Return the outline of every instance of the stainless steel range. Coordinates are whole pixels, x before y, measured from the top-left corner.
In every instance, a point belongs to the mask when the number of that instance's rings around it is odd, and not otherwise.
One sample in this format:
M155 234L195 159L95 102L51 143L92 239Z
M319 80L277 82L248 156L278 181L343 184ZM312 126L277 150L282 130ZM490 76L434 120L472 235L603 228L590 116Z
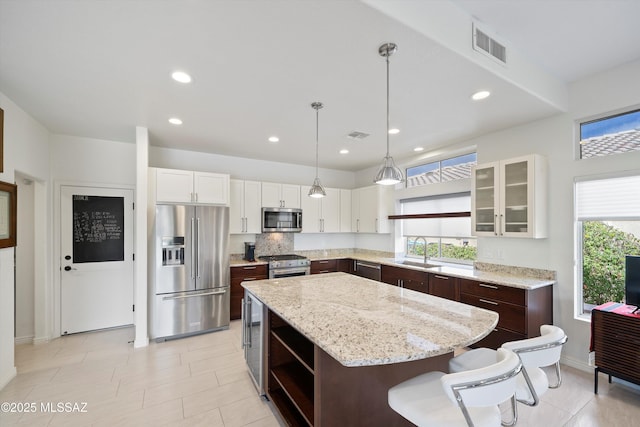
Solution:
M268 262L269 270L269 279L278 278L307 275L310 274L310 260L303 256L292 254L287 254L283 255L261 256L258 259Z

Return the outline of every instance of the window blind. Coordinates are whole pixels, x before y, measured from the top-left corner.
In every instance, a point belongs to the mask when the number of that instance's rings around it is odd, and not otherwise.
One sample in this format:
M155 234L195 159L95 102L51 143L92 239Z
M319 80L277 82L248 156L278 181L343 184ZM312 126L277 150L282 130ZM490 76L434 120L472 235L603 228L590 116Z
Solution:
M581 221L610 219L627 220L640 220L640 175L575 182L576 220Z
M462 217L458 218L402 219L402 232L404 236L456 237L469 237L471 234L471 221L470 217ZM448 194L449 195L415 199L410 199L401 201L401 210L402 214L416 214L470 211L470 206L471 202L469 193Z

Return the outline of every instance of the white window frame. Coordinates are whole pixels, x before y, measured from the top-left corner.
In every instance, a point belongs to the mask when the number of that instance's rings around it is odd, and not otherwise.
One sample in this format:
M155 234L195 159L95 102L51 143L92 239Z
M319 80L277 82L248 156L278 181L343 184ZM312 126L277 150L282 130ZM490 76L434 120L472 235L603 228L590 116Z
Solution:
M573 205L574 209L573 213L574 231L574 318L578 320L591 321L591 313L584 313L583 282L583 222L577 218L578 201L577 194L577 186L579 182L604 180L611 179L635 176L640 176L640 170L634 170L630 171L626 171L588 176L575 177L573 185ZM620 220L619 218L601 217L589 217L589 221L603 221ZM628 217L624 220L635 221L640 221L640 215L637 217Z

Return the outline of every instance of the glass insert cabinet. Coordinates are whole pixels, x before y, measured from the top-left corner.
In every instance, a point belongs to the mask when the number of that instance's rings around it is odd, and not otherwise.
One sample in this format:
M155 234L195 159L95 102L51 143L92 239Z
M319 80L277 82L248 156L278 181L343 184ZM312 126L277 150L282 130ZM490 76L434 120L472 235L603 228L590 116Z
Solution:
M547 195L546 160L543 156L534 154L526 156L478 165L472 169L472 235L479 236L543 238L547 236L547 224L546 199Z

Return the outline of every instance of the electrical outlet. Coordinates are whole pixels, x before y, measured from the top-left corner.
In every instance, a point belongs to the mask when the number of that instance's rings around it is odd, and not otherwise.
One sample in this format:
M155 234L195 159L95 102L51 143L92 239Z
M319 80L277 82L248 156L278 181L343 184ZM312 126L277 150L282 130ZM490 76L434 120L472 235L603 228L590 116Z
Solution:
M595 352L590 352L588 355L588 365L594 367L595 365Z

